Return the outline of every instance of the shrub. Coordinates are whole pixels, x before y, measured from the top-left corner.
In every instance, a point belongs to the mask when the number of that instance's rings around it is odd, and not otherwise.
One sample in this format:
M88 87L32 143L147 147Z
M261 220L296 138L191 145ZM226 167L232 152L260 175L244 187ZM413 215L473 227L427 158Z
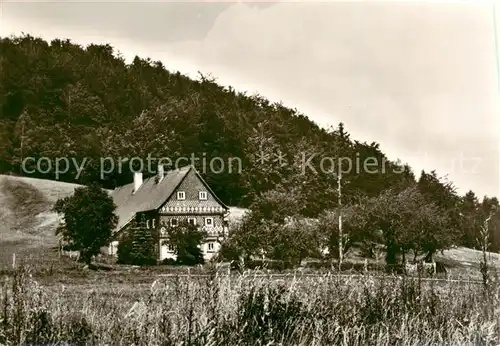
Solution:
M175 259L171 258L165 258L162 262L163 265L177 265L177 263Z

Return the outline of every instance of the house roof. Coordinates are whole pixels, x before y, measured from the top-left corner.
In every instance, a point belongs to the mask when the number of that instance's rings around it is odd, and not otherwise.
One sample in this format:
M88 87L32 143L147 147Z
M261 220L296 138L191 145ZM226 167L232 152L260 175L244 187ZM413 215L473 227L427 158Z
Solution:
M117 188L110 193L117 207L116 214L119 219L114 232L119 231L131 221L137 213L146 211L155 210L161 207L165 201L169 199L174 192L192 169L198 177L218 202L227 210L229 209L213 192L208 185L197 171L192 164L175 170L168 171L164 173L164 177L158 184L155 176L145 179L137 191L133 194L134 183L127 184Z

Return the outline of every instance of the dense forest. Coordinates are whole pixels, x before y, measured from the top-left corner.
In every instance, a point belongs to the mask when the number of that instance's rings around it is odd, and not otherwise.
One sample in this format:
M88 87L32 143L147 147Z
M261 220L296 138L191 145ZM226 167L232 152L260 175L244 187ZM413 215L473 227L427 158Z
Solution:
M307 153L307 159L316 152L318 157L355 157L356 151L362 156L379 158L381 166L384 155L376 143L368 144L352 141L342 129L323 130L303 115L280 104L272 104L259 95L248 96L220 86L214 81L202 76L201 81L194 81L178 73L172 74L160 63L136 57L129 66L107 45L93 45L83 48L69 41L55 40L49 43L37 38L25 36L16 38L5 38L0 41L2 77L0 83L0 104L2 111L1 171L21 172L20 164L23 157L76 158L79 163L85 158L94 159L78 179L84 184L99 179L99 158L104 157L142 157L145 161L147 156L176 158L193 154L197 157L239 157L242 162L243 172L207 173L207 180L227 204L247 206L253 196L281 184L295 187L292 164L282 168L277 164L259 164L261 149L270 155L280 152L290 161L303 159L296 153ZM389 162L385 173L363 177L363 171L359 176L345 177L351 184L345 196L368 195L374 196L401 180L400 174L389 174L396 163ZM330 203L330 190L335 187L336 179L318 170L318 174L304 174L302 184L311 195L310 200ZM103 186L110 188L132 180L125 164L121 175L117 170L107 175L102 182ZM73 182L77 172L73 170L60 176L60 180ZM56 178L53 170L40 175L45 178Z
M173 160L179 157L220 157L227 163L232 156L241 159L242 172L224 170L220 173L206 171L203 175L219 197L229 205L248 207L263 199L264 194L293 191L293 199L297 201L294 212L306 217L325 217L324 211L338 208L338 181L331 169L319 169L331 163L337 169L337 162L323 162L321 158L350 158L352 162L361 162L371 157L370 172L362 169L346 170L342 177L342 205L355 206L360 201L379 198L389 191L396 194L417 183L425 205L431 202L456 222L462 218L475 221L459 223L460 235L455 242L477 248L476 241L479 221L499 204L497 198L486 198L481 201L471 191L465 196L457 196L452 184L442 180L435 172L424 172L417 178L409 166L387 158L377 143L359 142L352 138L342 124L330 129L322 129L298 111L267 100L259 95L249 95L218 85L214 79L201 75L199 80L192 80L179 73L172 73L160 62L137 57L129 64L109 45L91 45L83 47L68 40L57 39L50 42L29 35L0 39L0 172L27 175L20 167L25 157L48 157L54 162L59 156L82 162L84 158L90 160L76 182L77 170L73 167L56 178L63 181L85 184L97 181L104 187L111 188L132 181L132 175L126 163L121 171L116 169L101 177L100 158L111 157L117 162L124 158L141 157L146 162L148 156L155 158L167 157ZM56 179L53 163L35 172L28 176ZM312 157L309 164L317 169L303 174L304 158ZM261 162L263 155L268 158L282 158L287 163Z

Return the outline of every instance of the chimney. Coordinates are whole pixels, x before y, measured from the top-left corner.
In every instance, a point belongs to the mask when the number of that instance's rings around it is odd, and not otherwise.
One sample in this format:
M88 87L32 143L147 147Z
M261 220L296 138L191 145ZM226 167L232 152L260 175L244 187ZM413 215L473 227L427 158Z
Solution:
M164 176L164 166L162 165L158 165L157 174L157 180L156 180L158 184L163 180Z
M142 172L134 172L134 189L133 193L134 193L139 189L142 184L143 181Z

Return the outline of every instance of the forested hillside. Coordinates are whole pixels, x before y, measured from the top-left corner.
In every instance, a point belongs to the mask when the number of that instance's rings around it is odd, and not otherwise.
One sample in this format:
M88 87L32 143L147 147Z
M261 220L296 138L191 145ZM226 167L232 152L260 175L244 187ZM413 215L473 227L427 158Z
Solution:
M138 57L129 65L108 45L92 45L82 47L67 40L46 41L29 36L0 39L0 172L27 175L20 167L24 157L49 157L53 167L40 166L48 173L41 173L39 169L28 176L55 179L54 164L57 157L65 157L81 163L84 158L90 159L77 181L75 167L58 177L61 181L83 184L98 180L107 189L133 180L126 160L121 172L117 168L100 179L100 158L112 157L116 163L122 158L142 157L145 163L148 156L155 158L167 157L173 160L179 157L222 158L227 163L231 157L241 158L242 172L223 170L220 174L207 170L204 174L207 181L224 202L230 205L248 207L265 191L292 191L298 206L296 212L303 216L316 217L326 210L337 208L337 179L331 172L332 158L350 158L352 163L360 162L362 167L347 169L342 178L343 190L342 203L348 205L366 198L375 198L385 191L402 191L417 180L410 167L387 159L377 143L361 143L352 138L342 124L330 130L322 129L298 111L268 101L260 95L246 95L218 85L214 80L202 76L198 82L177 73L172 73L161 63ZM418 184L426 199L436 202L439 208L466 209L476 217L481 204L471 191L466 197L460 197L434 173L426 173ZM473 234L461 240L473 246L476 229ZM485 206L498 205L497 199L485 199ZM304 161L309 161L315 172L307 168L304 175ZM363 162L370 157L369 171L363 169ZM445 201L439 192L447 193ZM32 161L27 169L35 169ZM272 162L280 156L282 162Z
M95 159L85 170L78 181L84 183L99 179L98 165L100 157L148 157L169 157L190 156L203 157L242 158L243 174L225 172L218 174L207 173L207 179L224 201L230 204L248 205L253 195L272 188L279 184L295 185L292 165L260 164L260 150L270 154L281 152L290 160L295 159L297 166L302 161L301 152L308 158L313 154L323 157L353 156L356 151L365 156L385 157L377 144L368 145L352 141L347 134L322 130L302 114L278 104L272 104L260 96L248 96L220 86L211 80L193 81L178 73L172 74L160 63L136 57L131 65L127 65L122 58L115 55L111 46L93 45L83 48L69 41L55 40L49 43L29 36L14 38L3 38L0 43L2 77L0 83L0 105L2 110L1 170L19 172L22 157L76 157L79 163L85 157ZM386 173L367 177L351 177L351 186L346 195L368 194L375 195L400 180L400 176L387 174L392 170L389 165ZM336 184L330 175L307 172L301 180L312 201L330 202L329 194ZM103 183L108 189L131 180L131 175L115 171L107 175ZM61 176L61 180L74 182L75 170ZM40 175L46 178L55 178L54 172Z

